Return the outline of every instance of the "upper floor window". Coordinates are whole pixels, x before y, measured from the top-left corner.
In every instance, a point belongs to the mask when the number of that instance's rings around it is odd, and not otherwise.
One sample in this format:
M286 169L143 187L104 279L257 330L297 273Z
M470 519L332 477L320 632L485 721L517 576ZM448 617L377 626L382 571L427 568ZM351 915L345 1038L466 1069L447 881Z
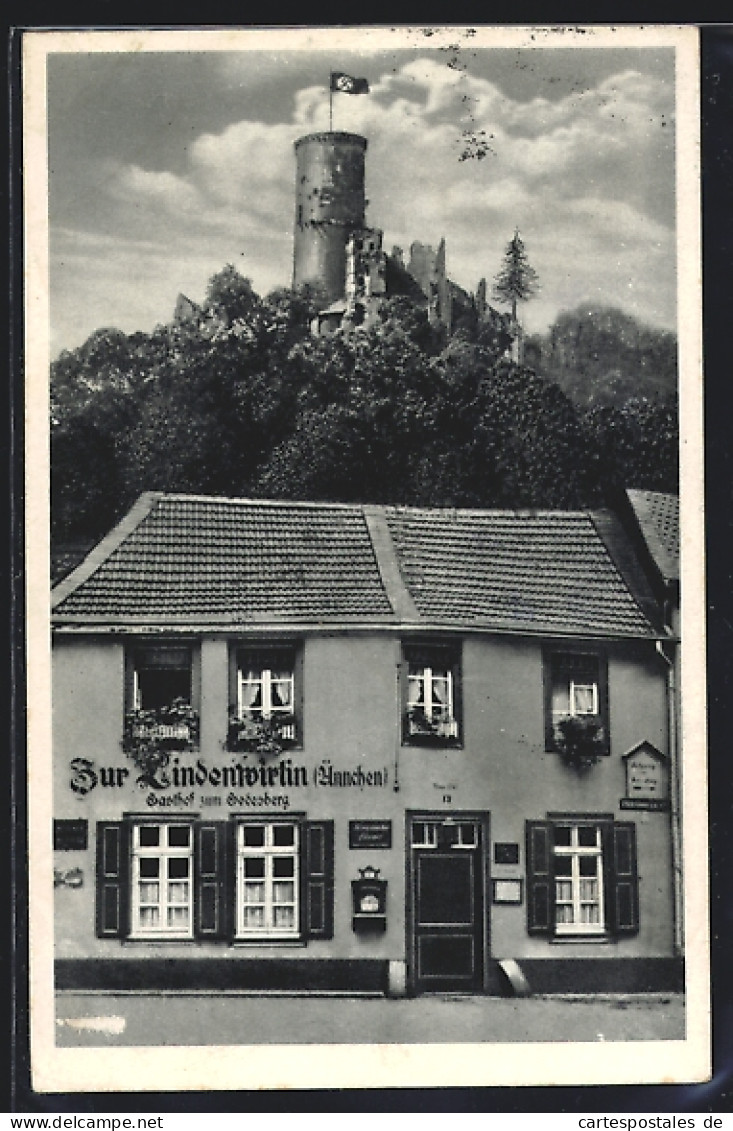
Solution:
M141 744L148 746L152 743L163 748L192 748L198 741L198 651L189 645L155 643L136 646L128 651L126 659L126 686L125 747L132 753Z
M238 647L233 650L231 667L229 748L257 748L262 742L295 743L299 736L298 718L301 713L298 700L301 685L299 656L295 646L265 648Z
M565 749L568 745L580 748L584 743L594 755L609 753L607 671L605 657L593 653L552 651L545 656L545 718L546 748L550 750Z
M406 644L403 649L406 668L406 692L404 738L409 742L457 742L460 738L460 654L457 647L440 644Z
M154 710L168 706L176 700L182 700L191 706L192 692L192 656L190 647L156 646L137 647L132 654L132 693L130 707L136 710Z

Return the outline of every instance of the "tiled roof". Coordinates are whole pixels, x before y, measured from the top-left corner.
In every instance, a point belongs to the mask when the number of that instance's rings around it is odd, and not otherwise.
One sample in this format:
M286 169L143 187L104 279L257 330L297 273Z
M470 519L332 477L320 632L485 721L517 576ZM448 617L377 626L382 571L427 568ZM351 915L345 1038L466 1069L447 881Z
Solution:
M656 564L665 580L679 580L679 495L673 494L629 489L627 493L650 552Z
M475 629L567 635L636 637L657 635L648 606L624 575L623 556L609 553L609 532L588 512L528 512L430 509L282 502L153 494L143 496L115 531L53 592L55 623L79 627L191 626L310 625L409 624L417 628Z
M265 617L274 621L392 619L392 611L376 563L364 515L360 508L293 504L168 495L147 497L146 513L99 564L89 577L56 604L56 616L76 619L88 617L113 619L248 622Z
M428 620L490 628L593 635L649 635L651 625L610 556L589 512L437 511L394 508L387 514L406 582L421 616Z

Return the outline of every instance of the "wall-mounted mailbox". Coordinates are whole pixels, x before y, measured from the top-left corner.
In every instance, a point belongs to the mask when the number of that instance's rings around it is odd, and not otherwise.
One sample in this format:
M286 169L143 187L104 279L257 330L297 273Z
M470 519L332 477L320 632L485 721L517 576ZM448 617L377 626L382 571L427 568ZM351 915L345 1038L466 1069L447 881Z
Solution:
M354 931L386 931L386 901L387 881L379 878L380 870L370 866L358 870L360 878L352 881L352 895L353 911L352 926Z

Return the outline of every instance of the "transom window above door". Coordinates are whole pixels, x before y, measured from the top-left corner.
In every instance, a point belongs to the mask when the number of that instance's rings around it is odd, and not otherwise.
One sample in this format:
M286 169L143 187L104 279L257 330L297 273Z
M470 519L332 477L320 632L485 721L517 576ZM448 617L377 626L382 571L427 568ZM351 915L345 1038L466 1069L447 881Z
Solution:
M413 820L411 827L411 848L432 849L461 848L469 849L478 848L480 841L480 828L477 820L465 821L449 818L445 820Z

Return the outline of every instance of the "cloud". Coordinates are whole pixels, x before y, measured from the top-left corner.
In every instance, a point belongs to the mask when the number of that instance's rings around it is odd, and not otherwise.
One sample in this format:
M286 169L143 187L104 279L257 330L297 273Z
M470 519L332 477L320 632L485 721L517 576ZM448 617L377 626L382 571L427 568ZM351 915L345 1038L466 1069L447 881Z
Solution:
M471 290L482 276L493 278L515 226L519 226L542 282L542 295L526 306L528 325L551 321L560 308L587 298L618 302L655 323L674 324L674 234L673 91L661 78L629 69L551 101L543 96L521 101L504 95L494 83L425 56L374 77L368 96L333 95L334 128L361 133L368 137L367 168L368 222L384 230L387 249L417 240L434 244L446 236L449 272ZM150 328L145 311L171 309L177 290L198 286L192 297L201 299L205 284L199 270L233 261L261 291L290 282L295 164L292 142L303 133L327 128L330 97L323 86L297 89L288 119L270 123L253 116L191 139L174 172L137 162L99 165L94 213L98 229L116 233L115 251L87 272L106 293L110 310L119 310L118 325L140 316L139 329ZM71 326L70 301L89 315L82 338L94 328L91 317L115 324L115 317L103 315L99 290L88 308L89 288L74 289L72 262L81 274L93 256L80 237L74 257L66 257L62 274L70 289L54 300L54 317ZM144 302L140 287L169 287L167 301ZM460 160L472 138L487 147L483 159ZM173 277L173 266L183 274L179 285ZM141 240L150 251L138 255Z

